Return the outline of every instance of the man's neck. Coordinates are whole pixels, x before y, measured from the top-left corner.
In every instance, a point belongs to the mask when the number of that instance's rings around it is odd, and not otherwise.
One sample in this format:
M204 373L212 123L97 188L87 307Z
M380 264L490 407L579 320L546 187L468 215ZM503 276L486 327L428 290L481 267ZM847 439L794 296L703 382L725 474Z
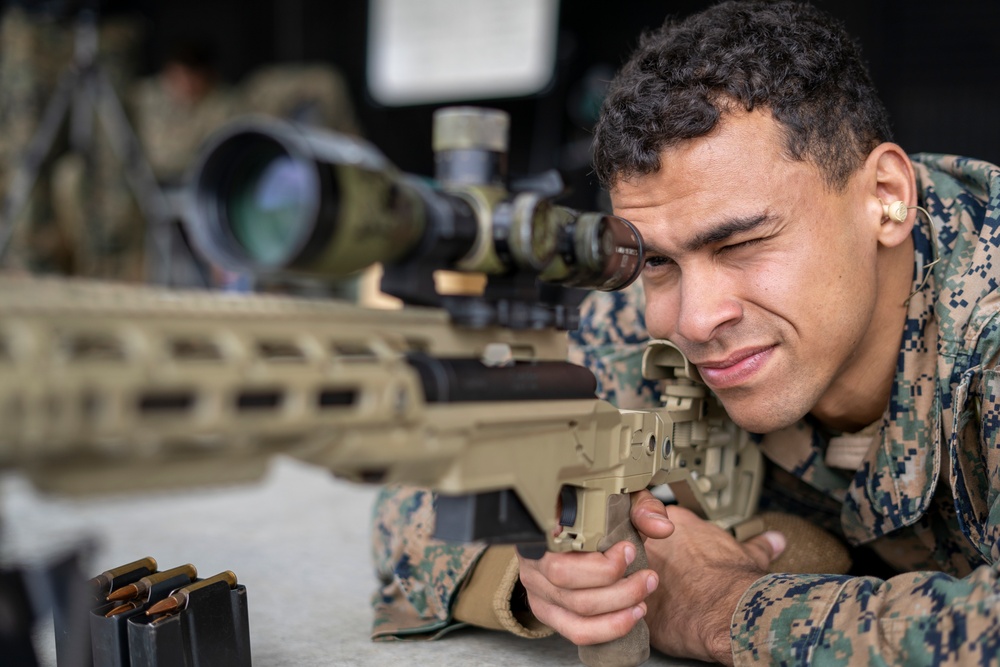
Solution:
M879 418L888 404L895 376L901 339L907 316L907 302L912 286L914 248L911 240L895 248L880 248L880 285L873 316L864 338L844 370L810 413L824 426L846 433L861 430Z

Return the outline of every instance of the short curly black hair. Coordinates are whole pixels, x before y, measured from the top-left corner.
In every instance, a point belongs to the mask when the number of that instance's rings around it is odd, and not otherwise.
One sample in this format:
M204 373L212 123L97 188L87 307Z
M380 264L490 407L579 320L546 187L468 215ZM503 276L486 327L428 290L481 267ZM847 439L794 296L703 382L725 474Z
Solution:
M612 82L595 130L594 169L603 186L610 189L619 179L650 174L659 170L661 151L679 142L708 134L728 110L768 109L785 130L787 155L795 160L812 160L833 190L841 190L874 147L892 138L888 115L877 94L857 46L840 23L811 5L791 2L735 1L720 3L678 22L669 19L660 29L644 34L637 49Z

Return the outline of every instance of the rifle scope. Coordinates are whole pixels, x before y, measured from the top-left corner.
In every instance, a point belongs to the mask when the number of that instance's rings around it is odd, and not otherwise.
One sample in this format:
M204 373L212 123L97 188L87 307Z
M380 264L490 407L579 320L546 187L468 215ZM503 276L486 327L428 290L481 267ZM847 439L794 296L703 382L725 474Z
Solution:
M545 194L531 191L512 193L505 189L507 113L475 108L445 108L435 113L434 146L437 171L435 182L399 171L375 146L355 137L269 119L239 120L214 135L194 168L188 230L195 244L210 262L226 269L257 274L296 274L333 279L344 278L377 262L389 265L413 261L432 268L502 275L528 271L547 282L568 286L607 290L621 289L637 277L642 265L642 240L633 225L618 217L597 213L582 213L551 203Z

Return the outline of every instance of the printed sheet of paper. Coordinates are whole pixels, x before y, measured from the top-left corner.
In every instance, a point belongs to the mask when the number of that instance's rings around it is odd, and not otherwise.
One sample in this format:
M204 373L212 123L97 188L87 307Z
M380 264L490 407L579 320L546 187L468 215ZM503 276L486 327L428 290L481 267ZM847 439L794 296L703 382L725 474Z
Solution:
M399 106L465 100L523 96L538 92L549 83L553 75L558 22L559 0L370 0L368 51L368 85L373 98L384 105Z

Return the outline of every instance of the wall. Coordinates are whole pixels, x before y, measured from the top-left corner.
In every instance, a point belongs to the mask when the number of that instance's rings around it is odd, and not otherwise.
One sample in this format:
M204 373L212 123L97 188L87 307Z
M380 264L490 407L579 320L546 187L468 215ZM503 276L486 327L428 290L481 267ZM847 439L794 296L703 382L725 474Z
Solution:
M1000 25L1000 4L992 0L963 0L947 3L931 0L819 0L816 4L842 18L861 43L894 121L897 141L909 151L955 152L1000 162L1000 123L996 122L1000 82L1000 40L995 26ZM365 64L367 4L364 0L178 0L150 8L153 32L147 59L153 67L160 51L173 37L195 31L217 39L225 77L235 82L253 68L271 60L307 59L334 63L343 71L353 92L366 135L404 170L428 175L433 169L430 147L431 106L384 108L365 95ZM522 174L560 166L579 190L592 188L580 149L588 130L573 96L586 72L599 63L614 68L620 64L644 27L657 26L668 13L683 15L709 4L702 0L642 1L563 0L560 21L559 71L549 91L527 99L477 101L513 113L511 172Z

